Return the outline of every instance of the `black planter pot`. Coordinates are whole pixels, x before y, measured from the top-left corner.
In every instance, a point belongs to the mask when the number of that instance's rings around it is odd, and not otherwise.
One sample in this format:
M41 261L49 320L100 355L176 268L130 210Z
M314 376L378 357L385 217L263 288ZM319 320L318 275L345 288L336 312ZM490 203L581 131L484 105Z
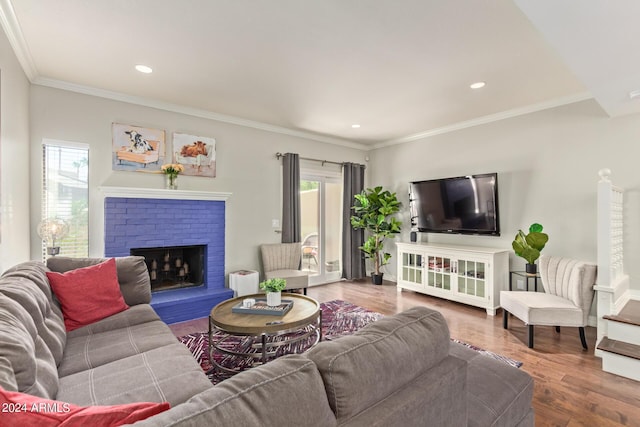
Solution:
M384 273L377 274L373 273L371 275L372 283L375 285L382 285L383 277L383 275Z
M537 272L537 264L531 264L527 263L526 266L526 273L529 274L536 274Z

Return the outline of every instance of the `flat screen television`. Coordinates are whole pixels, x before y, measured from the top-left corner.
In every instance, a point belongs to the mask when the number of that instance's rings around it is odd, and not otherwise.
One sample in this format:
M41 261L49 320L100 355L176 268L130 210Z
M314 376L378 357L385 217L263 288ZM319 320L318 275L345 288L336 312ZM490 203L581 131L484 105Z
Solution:
M500 236L498 201L498 186L497 173L482 174L431 180L411 182L409 186L409 194L412 229L422 232L489 235Z

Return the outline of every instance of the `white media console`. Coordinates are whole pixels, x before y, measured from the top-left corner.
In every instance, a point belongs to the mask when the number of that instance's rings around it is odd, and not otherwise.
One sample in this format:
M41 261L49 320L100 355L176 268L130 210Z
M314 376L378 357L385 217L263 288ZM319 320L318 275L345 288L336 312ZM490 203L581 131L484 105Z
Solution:
M509 250L503 249L441 244L409 243L397 243L398 278L397 283L398 290L406 289L486 309L488 315L495 315L500 305L499 296L501 290L507 290L509 270Z

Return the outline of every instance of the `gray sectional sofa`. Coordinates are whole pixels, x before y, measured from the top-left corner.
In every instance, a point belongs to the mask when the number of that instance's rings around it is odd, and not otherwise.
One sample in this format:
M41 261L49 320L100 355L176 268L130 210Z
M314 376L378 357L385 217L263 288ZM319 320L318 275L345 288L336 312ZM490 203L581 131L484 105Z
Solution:
M38 262L23 263L6 271L0 279L0 388L81 405L109 405L142 401L170 402L171 409L134 424L138 426L419 426L534 426L532 404L533 382L529 374L449 341L448 327L440 313L423 307L416 307L394 316L383 318L352 335L320 343L304 354L284 356L267 364L241 373L215 386L211 384L189 351L176 338L150 307L150 284L142 257L124 257L116 260L119 284L129 309L82 328L66 333L61 311L47 281L46 271L64 271L101 262L101 259L74 259L57 257L49 260L47 266Z

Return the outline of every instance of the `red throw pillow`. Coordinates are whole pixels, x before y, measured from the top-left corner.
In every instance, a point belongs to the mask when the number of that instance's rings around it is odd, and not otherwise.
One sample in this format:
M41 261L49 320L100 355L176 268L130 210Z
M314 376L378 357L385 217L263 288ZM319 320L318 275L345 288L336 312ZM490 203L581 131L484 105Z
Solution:
M64 423L64 427L106 427L119 426L136 422L170 409L170 403L140 402L120 405L83 407L63 402L46 399L22 393L6 391L0 387L0 403L2 410L0 417L0 425L28 427L51 427L58 426Z
M64 273L50 272L46 273L52 289L61 304L66 330L71 331L125 310L130 307L124 302L117 278L117 273L115 259L111 258L103 263L68 271Z

